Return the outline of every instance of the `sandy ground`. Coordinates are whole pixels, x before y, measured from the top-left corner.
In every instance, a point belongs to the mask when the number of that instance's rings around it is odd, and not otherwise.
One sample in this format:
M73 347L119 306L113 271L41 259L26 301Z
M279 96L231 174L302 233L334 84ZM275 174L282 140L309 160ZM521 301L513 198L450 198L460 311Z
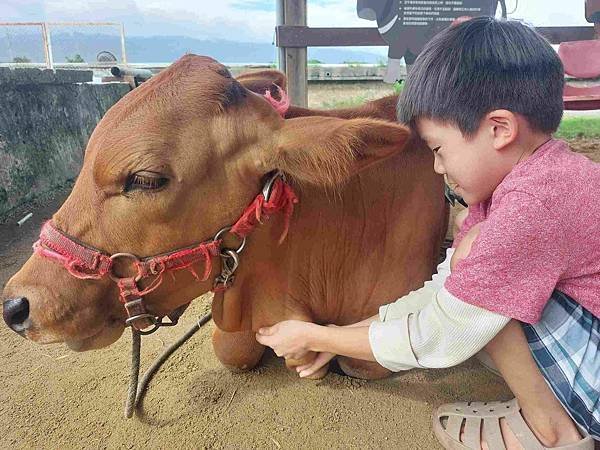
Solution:
M210 335L214 325L209 323L172 357L154 379L138 416L129 420L123 418L123 407L128 380L130 335L126 334L108 349L80 354L71 352L61 345L37 346L0 325L0 449L140 448L302 448L375 448L440 449L431 430L431 413L435 407L445 402L475 400L488 401L509 399L512 395L501 379L483 369L475 360L447 370L414 370L384 381L366 382L331 373L319 381L301 380L286 370L281 360L268 352L258 368L244 374L233 374L220 365L212 351ZM34 218L19 228L12 219L0 227L0 282L2 286L30 255L30 249L41 223L59 206L67 193L61 192L54 198L33 206ZM209 297L197 300L182 318L182 325L173 329L165 329L143 340L144 367L206 311ZM600 162L600 142L580 139L571 144ZM15 213L18 218L23 210Z

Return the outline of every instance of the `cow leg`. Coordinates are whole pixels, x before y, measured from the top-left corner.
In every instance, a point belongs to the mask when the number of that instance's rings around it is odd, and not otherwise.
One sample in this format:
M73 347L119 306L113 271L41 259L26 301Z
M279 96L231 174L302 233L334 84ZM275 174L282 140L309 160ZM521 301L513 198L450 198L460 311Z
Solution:
M296 367L310 363L316 358L317 354L316 352L309 352L304 358L300 359L286 359L285 363L287 368L292 371L296 372ZM313 374L305 378L312 379L321 379L327 374L329 365L327 364Z
M257 342L253 331L231 332L225 332L215 327L212 337L213 348L218 359L225 367L234 372L240 372L250 370L256 366L264 353L265 347Z
M356 359L338 355L337 360L340 367L345 374L352 377L361 379L374 380L388 377L392 372L375 362Z

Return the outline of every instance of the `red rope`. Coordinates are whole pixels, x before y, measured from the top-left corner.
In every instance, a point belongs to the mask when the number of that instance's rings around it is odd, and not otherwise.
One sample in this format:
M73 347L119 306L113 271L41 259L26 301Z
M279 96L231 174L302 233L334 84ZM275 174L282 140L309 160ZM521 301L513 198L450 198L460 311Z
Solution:
M285 224L279 243L283 242L288 232L290 219L293 212L294 205L299 200L289 185L279 178L274 182L269 200L266 203L263 193L259 194L251 204L244 212L238 221L231 227L231 232L241 238L248 236L263 219L263 215L268 218L275 213L281 211L283 212Z

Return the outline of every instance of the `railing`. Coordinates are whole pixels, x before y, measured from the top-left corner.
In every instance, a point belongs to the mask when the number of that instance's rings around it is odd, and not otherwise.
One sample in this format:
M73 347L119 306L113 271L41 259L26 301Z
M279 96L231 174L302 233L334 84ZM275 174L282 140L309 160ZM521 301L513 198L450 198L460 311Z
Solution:
M112 27L119 31L119 40L121 57L120 64L127 64L124 28L123 24L111 22L0 22L0 28L4 27L8 30L12 29L17 31L20 27L22 33L26 33L24 30L35 28L39 29L39 35L41 38L41 44L44 56L42 65L52 70L56 65L65 66L74 66L83 65L86 67L94 66L94 64L86 63L85 65L79 62L75 62L57 63L54 58L52 34L54 30L60 29L65 30L82 27L87 28ZM0 36L0 44L6 43L8 51L11 54L11 33L5 31L4 36ZM16 61L26 65L39 66L42 61ZM20 54L14 59L19 59L28 60L25 54ZM12 38L15 39L16 31ZM14 44L19 46L19 41ZM112 61L113 64L118 61Z

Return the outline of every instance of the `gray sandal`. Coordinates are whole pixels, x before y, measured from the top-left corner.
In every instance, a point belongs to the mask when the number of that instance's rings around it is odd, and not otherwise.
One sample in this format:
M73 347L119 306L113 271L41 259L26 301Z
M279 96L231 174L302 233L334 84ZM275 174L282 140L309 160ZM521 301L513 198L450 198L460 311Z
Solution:
M506 422L524 448L528 450L548 450L538 440L522 417L517 400L514 399L508 402L464 402L443 405L437 409L433 416L433 429L436 436L445 449L458 450L481 449L481 439L485 439L490 450L506 450L500 427L500 419L504 418ZM594 450L594 442L590 435L574 444L553 448L563 450ZM464 432L463 441L460 440L462 430Z

